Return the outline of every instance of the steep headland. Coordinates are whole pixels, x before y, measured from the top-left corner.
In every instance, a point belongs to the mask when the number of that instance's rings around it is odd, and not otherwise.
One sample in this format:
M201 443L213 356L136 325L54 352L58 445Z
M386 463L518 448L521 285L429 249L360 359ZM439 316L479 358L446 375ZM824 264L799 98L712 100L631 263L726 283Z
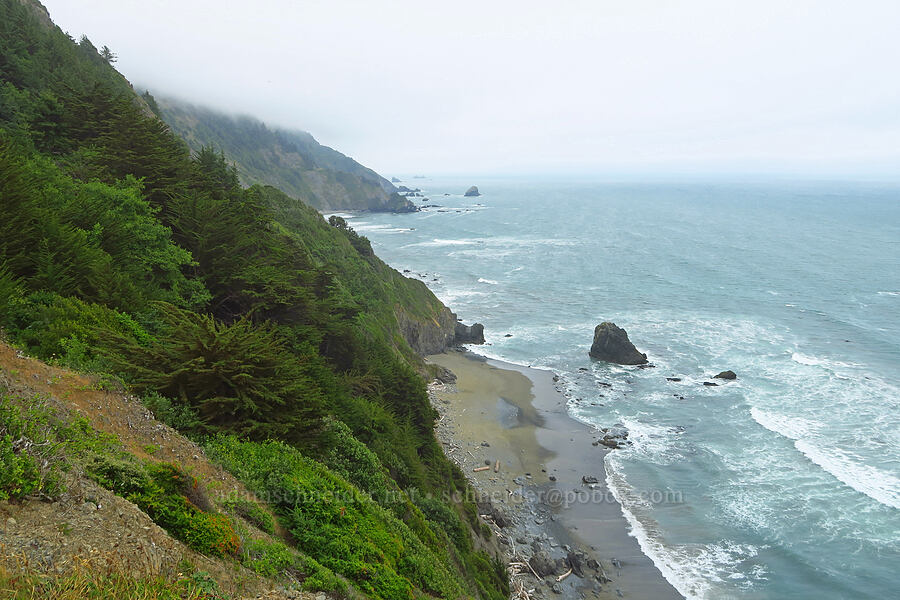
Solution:
M244 185L264 184L273 186L321 211L353 210L370 211L406 212L417 210L413 203L400 195L394 185L367 167L331 148L320 144L307 132L273 128L251 117L232 117L207 108L165 97L156 97L159 115L195 152L208 145L224 152L226 159L235 165Z

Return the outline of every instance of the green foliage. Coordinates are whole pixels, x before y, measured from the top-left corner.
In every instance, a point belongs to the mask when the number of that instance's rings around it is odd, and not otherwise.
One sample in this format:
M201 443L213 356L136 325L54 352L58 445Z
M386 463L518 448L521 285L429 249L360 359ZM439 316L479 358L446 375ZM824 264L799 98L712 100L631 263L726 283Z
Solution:
M85 464L86 472L101 485L135 503L157 524L198 552L220 557L236 555L240 547L240 541L229 518L222 514L210 512L212 507L200 483L186 474L178 466L168 463L141 463L130 455L93 454Z
M467 552L471 550L472 543L467 530L460 519L459 514L444 501L429 495L424 495L417 493L411 493L410 496L418 509L422 512L429 523L445 532L449 538L460 552Z
M285 344L276 329L268 324L256 325L246 317L228 326L207 315L201 315L166 305L158 305L163 324L160 340L143 346L122 336L107 336L107 358L119 371L130 373L135 387L141 391L154 391L171 398L177 398L197 414L207 431L232 431L257 438L280 437L301 444L317 431L323 410L317 381L311 377L307 367L285 349Z
M63 474L77 458L100 452L109 452L118 445L114 437L94 432L85 418L74 418L66 422L60 421L47 407L41 397L24 398L5 395L0 397L0 499L19 498L30 496L54 498L64 492Z
M257 503L249 500L241 499L229 499L222 502L226 510L238 516L262 531L271 535L275 533L275 523L272 515Z
M344 594L347 590L346 582L313 559L295 551L279 541L251 540L243 549L242 563L257 573L269 577L279 577L286 576L302 582L302 587L307 590L333 592Z
M62 364L85 371L103 371L107 366L96 350L102 335L113 335L139 343L148 343L151 337L131 316L97 304L91 304L72 297L64 297L54 293L36 292L23 298L15 298L0 315L0 324L11 336L31 353L46 360L55 360Z
M193 264L190 254L173 243L170 230L157 220L155 210L142 196L142 185L130 175L110 185L96 181L81 183L65 175L48 159L30 155L21 146L6 140L0 131L0 195L6 203L5 217L0 224L0 260L28 289L53 291L65 296L74 295L84 300L102 303L118 309L140 310L153 300L163 300L183 306L203 305L210 298L200 281L189 281L182 271Z
M433 552L403 523L339 476L280 442L252 443L230 438L215 438L207 447L208 452L259 494L269 499L296 540L298 548L337 573L345 576L361 590L377 598L411 597L415 589L438 596L456 598L464 593L465 585L459 576L447 569L447 559Z
M363 256L374 256L370 241L365 237L358 234L349 226L344 218L336 215L332 215L327 222L346 235L353 247Z
M0 396L0 500L32 496L53 498L64 491L59 464L60 460L59 438L48 413L36 399L30 402L8 396Z
M156 419L177 430L186 432L197 431L201 428L201 423L197 414L189 405L173 401L154 391L148 391L142 397L142 402L153 414Z

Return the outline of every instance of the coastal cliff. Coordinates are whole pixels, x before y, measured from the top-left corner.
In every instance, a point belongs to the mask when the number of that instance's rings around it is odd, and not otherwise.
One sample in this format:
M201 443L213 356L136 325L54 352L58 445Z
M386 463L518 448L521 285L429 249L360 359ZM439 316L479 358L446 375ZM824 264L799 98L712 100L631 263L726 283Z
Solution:
M193 152L157 115L159 107L150 95L140 96L113 66L114 55L83 38L77 42L44 18L46 12L37 0L0 0L0 199L0 433L0 568L0 589L29 597L81 597L59 591L90 589L97 598L309 598L308 593L355 599L429 598L503 600L509 596L508 577L493 534L472 503L466 478L443 454L433 433L437 414L428 399L421 355L448 343L457 319L422 283L405 277L377 258L369 241L337 217L329 220L298 198L266 184L243 185L238 171L219 150L203 147ZM343 159L318 146L313 168L345 183L345 196L327 185L318 191L343 203L366 176L336 164ZM386 195L384 182L368 177L367 189Z
M206 146L221 150L229 162L234 164L244 185L262 184L271 185L321 211L355 210L360 211L409 212L417 210L413 203L399 194L395 186L372 170L331 148L320 144L310 133L269 127L265 123L248 116L232 117L204 107L166 97L157 97L156 102L160 116L195 152Z

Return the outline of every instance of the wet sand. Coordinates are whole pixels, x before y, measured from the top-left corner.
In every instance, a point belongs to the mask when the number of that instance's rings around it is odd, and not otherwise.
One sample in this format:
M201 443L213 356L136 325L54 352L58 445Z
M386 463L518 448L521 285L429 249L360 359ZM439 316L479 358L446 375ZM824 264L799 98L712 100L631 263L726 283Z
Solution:
M681 598L628 533L629 525L605 484L604 456L611 451L595 443L597 432L567 415L565 397L556 388L551 373L487 359L468 352L452 352L428 357L428 361L446 368L457 376L456 383L431 385L432 399L441 416L436 433L449 457L460 465L479 493L488 496L510 523L507 527L498 528L509 555L525 561L541 550L559 563L555 573L539 580L525 564L516 580L534 598L626 598L662 600ZM557 578L569 568L565 558L572 551L596 568L582 568L582 578L573 573L557 583ZM597 483L585 483L582 477L596 478Z

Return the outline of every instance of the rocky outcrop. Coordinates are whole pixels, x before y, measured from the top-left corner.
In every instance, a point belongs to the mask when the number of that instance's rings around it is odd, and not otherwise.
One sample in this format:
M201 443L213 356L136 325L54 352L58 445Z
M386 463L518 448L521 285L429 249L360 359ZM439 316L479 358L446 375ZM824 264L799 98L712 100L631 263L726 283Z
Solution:
M435 319L427 319L415 318L403 310L397 309L396 314L400 329L400 333L412 349L418 354L424 356L441 353L453 346L463 344L485 344L483 325L478 323L468 326L458 321L457 315L444 306Z
M478 186L472 186L465 192L464 196L469 197L476 197L481 195L477 187Z
M604 434L595 443L611 449L617 449L629 444L628 439L628 430L622 427L614 427L610 428L602 428L600 432Z
M641 365L648 363L646 354L639 352L630 341L626 331L611 322L604 322L595 327L593 343L589 353L592 358L623 365Z
M731 370L726 370L714 376L715 379L732 380L737 379L737 375Z
M456 334L457 316L445 306L434 319L422 319L413 317L403 310L398 309L396 313L401 335L416 353L423 356L440 353L456 343Z
M558 570L557 563L544 549L534 554L529 561L529 564L535 573L541 577L547 577L556 574Z
M484 333L484 326L478 323L468 326L458 321L455 326L455 342L458 344L485 344Z
M43 26L48 27L54 27L54 24L46 7L40 2L36 0L19 0L22 5L26 6Z

